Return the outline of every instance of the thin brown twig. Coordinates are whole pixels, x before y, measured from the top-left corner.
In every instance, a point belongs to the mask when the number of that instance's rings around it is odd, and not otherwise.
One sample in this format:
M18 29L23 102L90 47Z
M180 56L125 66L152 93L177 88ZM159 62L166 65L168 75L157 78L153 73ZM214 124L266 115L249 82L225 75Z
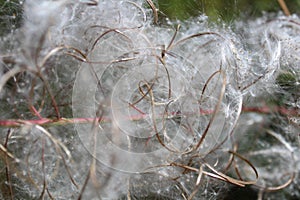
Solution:
M151 8L154 16L154 24L158 24L158 14L157 9L153 2L151 1L153 0L146 0L148 4Z
M151 101L151 112L152 118L153 128L155 132L156 137L161 145L165 148L171 152L177 152L177 151L172 149L165 144L159 135L159 132L157 128L156 121L155 105L153 92L151 88L150 89L150 85L146 83L146 87L148 88Z
M43 136L42 141L42 148L41 155L42 153L41 158L42 166L43 182L43 188L39 198L37 199L44 199L47 188L46 174L45 167L45 139Z
M90 177L91 174L90 171L87 173L87 175L81 189L78 197L77 200L81 200L83 196L85 190L88 184Z
M212 116L209 121L209 122L204 131L200 139L196 145L195 148L196 151L200 146L204 140L207 134L210 127L214 120L216 115L220 108L221 104L221 102L223 98L225 92L226 82L226 77L224 73L225 72L219 71L219 73L221 73L223 77L223 81L221 90L219 96L218 101L214 109L214 113L213 111ZM203 90L202 92L202 96L204 94L205 90Z
M14 199L14 195L12 186L11 177L10 167L8 159L8 155L6 153L5 155L5 168L6 174L7 184L9 188L9 192L10 198L12 200ZM9 138L12 132L10 128L7 133L6 138L4 145L4 146L7 150L8 142Z

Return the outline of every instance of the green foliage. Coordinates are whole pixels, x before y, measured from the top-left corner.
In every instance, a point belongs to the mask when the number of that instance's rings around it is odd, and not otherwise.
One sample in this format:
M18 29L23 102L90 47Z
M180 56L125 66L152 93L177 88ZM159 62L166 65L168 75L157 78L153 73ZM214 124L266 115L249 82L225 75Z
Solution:
M295 85L297 84L297 80L295 76L295 75L290 72L284 72L280 74L279 74L277 78L276 79L277 84L284 90L288 91L294 88L294 87L298 87Z
M214 21L223 20L229 22L236 19L240 17L243 18L256 17L261 16L263 12L277 12L281 10L281 8L277 0L219 0L158 0L159 9L167 16L172 19L178 19L182 20L187 19L190 17L196 16L202 13L208 15L210 20ZM290 0L286 0L286 4L292 13L300 13L300 1Z

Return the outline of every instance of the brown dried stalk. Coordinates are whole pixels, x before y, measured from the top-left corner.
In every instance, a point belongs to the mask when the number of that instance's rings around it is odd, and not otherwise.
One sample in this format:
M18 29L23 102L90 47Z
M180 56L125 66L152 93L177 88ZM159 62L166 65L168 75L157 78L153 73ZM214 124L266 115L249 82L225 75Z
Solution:
M280 3L281 8L286 16L290 16L291 15L289 10L284 0L278 0L279 5Z
M154 16L154 24L158 24L158 13L157 10L159 9L157 9L152 1L153 0L146 0L148 4L151 8Z

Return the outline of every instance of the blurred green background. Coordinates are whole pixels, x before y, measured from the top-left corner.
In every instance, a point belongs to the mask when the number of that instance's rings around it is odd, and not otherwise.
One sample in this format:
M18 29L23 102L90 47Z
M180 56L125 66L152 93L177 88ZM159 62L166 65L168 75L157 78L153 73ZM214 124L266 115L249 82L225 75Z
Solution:
M167 17L171 19L175 19L184 20L204 13L209 16L209 21L221 21L230 22L237 19L254 18L262 15L263 12L277 12L281 10L278 0L153 0L153 1L160 11L160 17ZM12 31L16 28L20 26L22 17L22 4L27 0L0 0L0 35L2 35ZM300 0L285 0L286 3L291 13L300 14Z
M160 10L171 19L178 19L183 20L188 18L192 16L196 16L202 13L204 13L209 16L209 19L213 21L220 20L228 22L237 19L249 18L261 16L263 12L277 12L281 10L281 8L277 0L158 0L157 4ZM300 0L285 0L286 3L291 13L300 13Z

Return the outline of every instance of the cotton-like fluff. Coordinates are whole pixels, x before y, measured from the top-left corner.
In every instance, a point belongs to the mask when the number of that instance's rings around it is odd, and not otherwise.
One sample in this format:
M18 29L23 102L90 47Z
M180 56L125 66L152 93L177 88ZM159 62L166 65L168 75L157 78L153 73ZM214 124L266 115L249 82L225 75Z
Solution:
M23 24L12 38L19 42L12 47L11 55L2 57L0 87L2 106L6 114L2 116L0 123L3 136L1 150L10 161L4 159L3 166L13 174L3 184L8 185L13 192L6 195L16 197L66 199L116 199L120 198L217 199L227 190L227 182L238 186L257 185L261 190L294 189L297 197L297 174L299 170L299 145L297 141L299 129L299 77L298 41L299 17L265 16L254 21L238 21L232 27L212 25L204 15L184 22L167 20L166 24L156 23L156 11L150 1L89 0L85 1L43 1L29 0L24 3ZM1 45L1 50L7 45L7 41ZM12 125L19 128L5 128Z

